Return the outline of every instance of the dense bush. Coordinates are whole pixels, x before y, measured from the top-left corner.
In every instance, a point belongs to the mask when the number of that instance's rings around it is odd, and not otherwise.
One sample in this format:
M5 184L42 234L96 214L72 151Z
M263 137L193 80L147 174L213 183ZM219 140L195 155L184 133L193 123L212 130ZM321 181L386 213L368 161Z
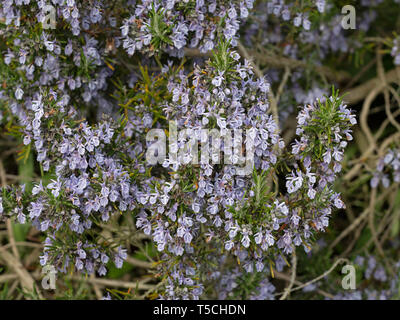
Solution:
M317 298L339 299L399 298L400 152L399 96L400 64L400 1L356 1L295 0L242 1L164 0L151 1L5 0L0 5L0 174L1 178L0 217L7 232L1 235L0 272L12 272L15 265L1 256L10 247L15 260L35 256L29 282L20 281L27 295L43 298L77 298L88 280L77 275L90 275L91 290L82 297L131 298L193 299L207 298L232 299ZM56 267L60 288L45 293L33 282L39 279L37 264ZM346 261L357 266L357 290L345 292L340 286L340 270L334 268ZM117 290L99 291L97 276L110 278L110 287L135 289L127 293ZM22 246L30 241L42 243L40 254ZM345 18L350 19L353 7L356 29L347 28ZM4 297L15 297L4 285ZM354 5L350 11L341 11L345 5ZM72 279L79 282L64 287Z

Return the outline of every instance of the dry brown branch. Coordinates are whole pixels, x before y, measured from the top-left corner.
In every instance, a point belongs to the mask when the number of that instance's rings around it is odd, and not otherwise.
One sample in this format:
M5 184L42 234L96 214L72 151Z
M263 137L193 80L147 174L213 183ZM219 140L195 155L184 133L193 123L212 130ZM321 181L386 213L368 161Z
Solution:
M356 104L365 99L368 93L375 89L379 89L377 90L377 94L382 91L383 87L384 87L380 78L376 77L354 88L345 91L346 95L344 100L350 105ZM388 83L396 82L400 82L400 77L399 77L397 69L394 69L384 74Z
M325 66L319 66L311 65L306 62L298 60L277 55L265 50L259 52L252 50L249 54L254 57L257 63L271 67L278 68L284 68L288 67L292 69L297 68L307 68L312 67L319 73L327 78L336 82L343 82L351 80L351 75L344 71L335 71ZM185 56L196 57L203 57L205 58L210 57L210 53L202 53L197 49L192 49L189 48L185 49Z
M13 280L18 279L18 275L10 273L7 274L1 275L0 276L0 283L7 282L9 282Z
M12 268L18 276L22 286L24 288L30 292L32 292L36 289L37 294L41 300L43 298L39 289L35 284L33 279L27 270L23 266L20 260L20 257L13 232L11 220L9 218L6 222L9 244L12 249L13 254L11 254L7 251L5 247L0 247L0 255L11 270ZM6 187L6 176L2 161L0 161L0 179L2 187Z
M92 282L91 282L93 286L93 288L95 292L96 296L98 300L101 300L103 296L100 289L99 288L98 284L94 281L96 278L94 274L92 274L91 273L90 278Z
M15 239L12 226L12 223L10 219L7 219L6 223L8 235L8 239L12 249L12 251L15 257L19 260L20 256L17 248L15 244ZM4 162L0 161L0 175L1 185L3 188L7 186L6 179L6 173L4 169L3 163Z
M319 276L308 282L294 288L289 291L291 292L296 291L306 287L322 279L328 275L335 269L338 264L346 262L349 263L349 262L347 259L343 258L339 258L328 270ZM285 293L283 293L278 293L275 295L281 295Z
M306 69L311 67L316 70L316 72L324 76L330 80L337 82L342 82L348 81L352 78L347 72L341 71L335 71L325 66L311 65L306 62L276 55L266 50L261 51L263 52L252 52L252 54L256 60L260 64L265 64L271 67L278 68L283 68L288 67L293 69L296 68L302 68Z
M369 144L372 149L376 149L376 142L374 137L368 125L368 117L370 108L373 101L380 91L382 87L377 87L369 93L364 101L360 116L360 125L363 132L368 140Z
M278 104L282 93L285 86L288 80L291 73L291 71L289 67L286 67L285 70L282 80L278 88L276 96L276 103Z
M366 208L354 221L353 223L352 223L344 230L342 232L330 245L329 247L330 249L334 248L337 244L354 230L362 221L368 217L369 212L370 208ZM389 193L393 191L393 186L391 186L391 187L385 190L377 199L377 201L382 201Z
M360 172L361 168L365 162L371 155L375 150L375 148L374 147L370 145L368 149L357 159L352 162L352 163L356 163L351 170L348 171L345 175L343 179L346 181L349 181ZM400 139L400 132L398 132L391 135L384 140L381 144L379 153L382 154L389 144ZM375 135L374 140L377 139Z
M6 250L4 248L0 247L0 256L8 266L11 269L18 275L22 287L29 292L33 292L36 288L38 295L41 300L43 297L39 289L35 284L35 283L33 279L27 270L22 266L21 262Z
M274 271L274 274L277 279L285 280L286 281L290 281L291 277L291 276L285 274L277 271ZM334 297L333 295L329 293L319 289L316 289L317 292L322 295L328 298L333 299ZM297 280L295 280L294 283L295 284L298 286L304 285L303 283Z
M366 221L361 222L361 223L359 228L356 228L355 232L354 237L351 242L347 245L347 247L343 253L341 253L339 257L342 258L347 257L356 244L363 230L367 223Z
M386 112L388 116L388 120L400 131L400 123L395 119L396 115L395 114L391 112L390 105L386 108ZM388 86L388 89L392 94L397 102L397 103L400 108L400 97L397 92L396 92L392 86Z
M126 260L127 262L128 263L134 266L135 266L143 268L148 269L154 268L154 264L149 262L144 261L128 256Z
M376 58L374 58L359 71L351 80L346 86L344 89L346 90L352 87L353 87L353 85L357 83L366 72L375 65L376 61Z
M375 215L375 208L377 193L377 189L373 187L371 194L369 208L369 220L368 222L369 226L375 246L382 258L386 266L386 267L393 276L395 276L395 273L392 267L388 262L382 247L379 241L377 232L375 227L375 223L374 219Z
M383 93L384 93L385 107L385 111L387 116L389 120L392 124L394 126L400 131L400 125L395 119L390 109L391 109L390 104L390 98L388 85L389 85L386 79L385 75L385 71L383 66L382 55L380 50L378 47L377 52L377 66L378 74L384 86ZM396 93L394 90L393 91Z
M116 287L128 289L133 289L137 288L140 290L147 290L153 288L155 285L150 284L146 283L153 279L151 279L151 278L134 282L118 280L108 279L91 278L87 277L86 278L78 276L70 276L66 278L68 278L75 281L80 281L98 285L98 286L107 287Z
M284 290L284 294L281 296L280 300L285 300L288 296L290 293L292 289L296 278L297 266L297 258L295 248L293 250L291 263L292 261L292 266L290 281L288 287Z

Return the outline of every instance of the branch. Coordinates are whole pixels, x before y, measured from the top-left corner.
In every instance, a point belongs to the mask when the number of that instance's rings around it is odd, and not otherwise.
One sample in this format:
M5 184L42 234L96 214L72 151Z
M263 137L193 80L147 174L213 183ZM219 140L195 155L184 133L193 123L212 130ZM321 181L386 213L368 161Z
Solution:
M259 63L266 64L272 67L281 68L289 67L293 69L294 68L302 68L306 69L311 67L319 73L323 75L327 78L334 81L339 82L343 82L348 81L352 78L351 75L344 71L335 71L325 66L317 66L309 64L306 62L272 54L264 50L262 53L255 52L253 54Z

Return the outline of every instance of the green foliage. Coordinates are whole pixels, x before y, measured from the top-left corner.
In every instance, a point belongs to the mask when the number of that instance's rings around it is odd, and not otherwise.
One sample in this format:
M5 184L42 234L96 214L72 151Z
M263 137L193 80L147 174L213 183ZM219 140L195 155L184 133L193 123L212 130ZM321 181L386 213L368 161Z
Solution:
M169 37L175 24L167 24L164 20L164 13L165 11L162 7L156 10L153 3L152 11L151 9L150 14L150 23L148 27L152 35L151 43L156 51L162 48L163 44L173 44Z

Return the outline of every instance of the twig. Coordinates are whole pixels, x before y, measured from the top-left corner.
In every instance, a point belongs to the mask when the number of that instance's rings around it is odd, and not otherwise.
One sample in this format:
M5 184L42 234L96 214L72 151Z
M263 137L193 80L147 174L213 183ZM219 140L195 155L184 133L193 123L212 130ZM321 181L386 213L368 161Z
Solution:
M253 61L246 48L238 41L238 50L242 57L243 57L251 63L257 76L262 78L264 75L262 71L259 68ZM277 104L277 100L271 88L270 89L268 93L268 94L270 102L270 105L274 119L277 125L278 131L279 129L279 116Z
M350 88L368 71L376 62L376 58L373 58L368 64L363 67L357 75L353 77L349 83L348 83L344 89L346 90Z
M346 250L339 256L342 258L346 257L352 250L357 242L367 222L363 221L360 226L360 227L356 229L354 237L349 245L348 244Z
M400 131L400 123L396 121L395 116L396 115L392 113L390 109L390 105L386 108L386 112L388 116L388 120ZM388 89L392 94L395 98L397 102L399 107L400 107L400 98L399 96L392 86L388 86Z
M15 272L18 276L20 280L22 287L26 289L30 292L34 292L35 287L37 292L40 299L44 298L43 297L38 287L36 286L34 281L30 274L27 271L22 265L20 261L7 251L4 248L0 247L0 255L9 267L15 271Z
M349 262L348 259L343 258L339 258L331 267L331 268L319 276L308 282L294 288L289 291L291 292L296 291L308 286L322 279L326 276L330 274L336 267L338 264L346 262L348 263ZM278 293L277 295L284 294L282 293Z
M154 267L153 263L148 262L144 261L128 256L126 260L131 265L147 269L155 268Z
M274 271L274 274L277 279L281 279L283 280L290 281L290 279L291 277L283 273L277 272L279 271ZM328 298L333 299L334 297L333 295L325 291L320 289L316 289L316 293L317 292L322 295ZM299 286L302 285L303 285L303 283L297 280L295 280L294 283Z
M96 296L98 300L101 300L103 296L101 292L97 283L92 280L95 280L95 276L96 275L92 274L90 276L92 283Z
M371 194L369 208L369 221L368 221L373 240L378 252L382 257L387 268L393 276L395 276L395 272L391 266L387 261L385 254L381 245L378 239L378 235L376 231L374 222L375 212L375 206L376 202L377 190L376 188L373 188Z
M20 256L17 248L12 228L11 222L8 218L7 223L7 228L10 246L12 247L13 255L8 252L4 247L0 247L0 256L2 256L9 267L13 269L19 277L22 287L24 287L31 292L35 290L35 285L34 281L29 273L23 266L20 260ZM0 161L0 177L2 186L6 187L5 172L2 161ZM40 299L43 298L39 289L36 286L36 290Z
M353 222L352 224L351 224L344 230L342 232L331 244L328 249L330 249L334 248L338 243L355 229L362 221L368 217L368 214L370 209L366 208ZM392 191L393 187L393 186L390 188L386 189L384 193L383 193L378 197L378 201L382 200Z
M319 66L311 65L306 62L294 59L273 54L263 49L262 53L254 50L251 53L259 63L265 64L271 67L278 68L284 68L288 67L293 68L307 68L311 67L319 73L331 80L338 82L342 82L350 80L352 78L350 74L344 71L335 71L325 66ZM193 57L203 57L205 58L210 57L210 53L202 53L197 49L185 49L185 55Z
M136 282L132 282L116 280L109 279L89 278L84 278L77 276L69 276L66 278L68 278L75 281L81 281L99 285L102 286L118 287L125 288L127 289L132 288L132 289L137 288L141 290L147 290L152 288L156 285L148 284L146 283L151 280L151 278L144 280L143 280Z
M291 290L292 289L296 278L297 260L296 252L295 247L292 254L292 261L291 259L292 265L292 271L290 281L288 286L285 290L283 295L281 296L280 300L285 300L288 296L290 294Z
M284 68L288 66L293 69L296 68L304 68L304 69L312 67L316 72L335 82L342 82L350 80L351 78L350 74L344 71L334 71L328 67L324 66L313 65L306 62L273 54L262 48L262 52L254 52L253 54L259 63L267 64L270 66L278 68Z
M348 173L347 172L343 179L347 181L351 180L360 170L363 164L368 157L372 154L375 149L375 146L370 145L369 148L354 162L359 162L361 163L357 163ZM387 146L393 142L393 141L397 141L400 137L400 132L397 132L386 138L381 144L380 151L385 150Z
M17 279L18 279L18 275L14 274L3 274L5 275L0 275L0 283L7 282Z
M383 91L384 93L385 107L385 111L388 118L391 123L400 131L400 124L396 121L391 112L390 107L390 99L388 85L385 75L384 67L383 66L382 55L380 51L380 48L378 48L376 53L377 57L377 66L378 74L384 86L385 86ZM393 91L397 94L394 90Z
M146 291L140 298L144 299L145 298L151 293L155 291L159 288L163 286L165 280L158 282L154 287Z
M8 235L8 239L12 249L12 251L16 259L20 260L20 256L17 248L15 244L15 239L12 226L12 223L10 219L7 219L6 223ZM0 161L0 175L1 185L3 188L7 186L6 179L6 175L2 161Z
M291 71L289 67L285 67L285 70L282 81L281 82L277 91L276 98L276 102L278 105L280 98L280 97L287 82L291 73Z
M369 93L364 101L360 116L360 125L362 130L366 136L368 140L370 146L373 150L376 148L376 144L374 136L372 134L370 129L368 125L368 116L371 104L382 88L382 84L381 86L376 88Z
M37 248L41 248L44 246L40 243L29 242L23 241L14 242L16 247L20 246L25 247ZM9 243L5 245L0 248L6 249L10 248L11 246L12 248L11 243Z

